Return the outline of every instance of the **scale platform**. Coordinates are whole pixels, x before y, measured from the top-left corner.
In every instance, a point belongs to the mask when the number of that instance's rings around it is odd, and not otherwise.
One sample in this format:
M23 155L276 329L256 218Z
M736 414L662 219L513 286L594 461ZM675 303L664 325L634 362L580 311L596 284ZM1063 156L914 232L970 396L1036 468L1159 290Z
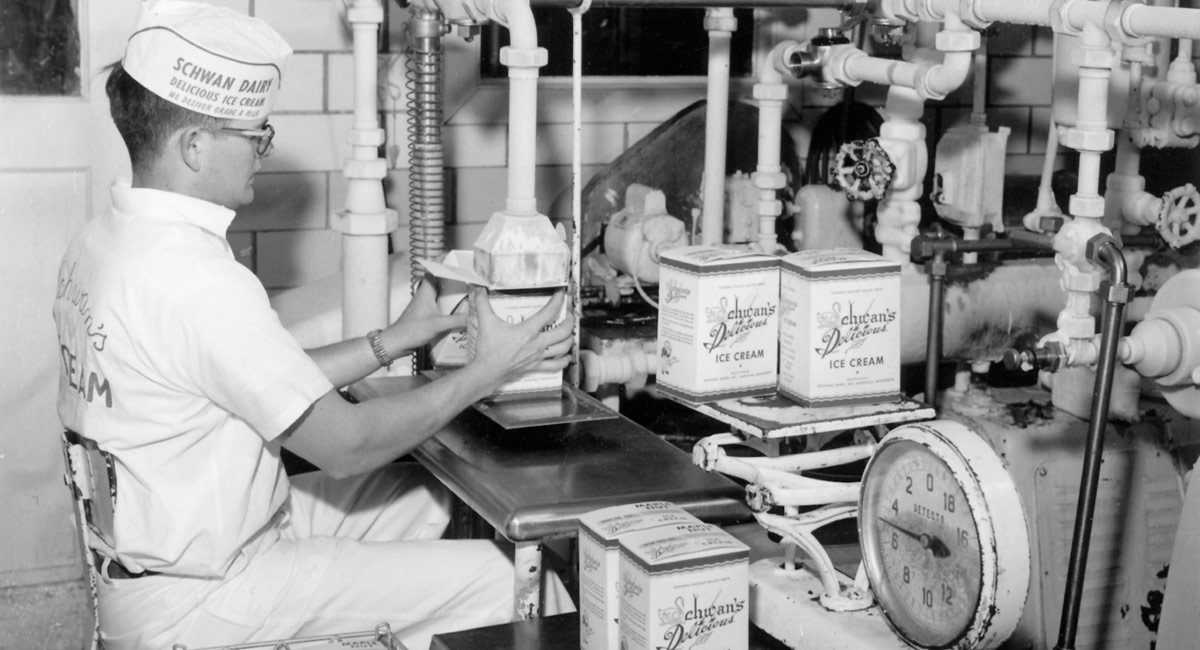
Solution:
M922 402L907 398L889 402L841 406L805 407L777 394L747 397L697 404L682 403L699 412L731 426L736 430L752 437L773 439L849 430L879 425L890 425L931 419L936 416L936 409Z

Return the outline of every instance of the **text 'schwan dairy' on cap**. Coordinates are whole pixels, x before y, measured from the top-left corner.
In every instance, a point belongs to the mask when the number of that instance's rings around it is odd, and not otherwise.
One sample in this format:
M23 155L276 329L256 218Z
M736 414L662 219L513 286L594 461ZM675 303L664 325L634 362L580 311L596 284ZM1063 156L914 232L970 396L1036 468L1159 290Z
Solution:
M127 44L123 66L130 75L150 91L171 102L199 113L219 118L238 120L256 120L268 117L279 90L282 76L292 51L282 37L263 21L227 8L179 0L153 0L143 5L136 28Z

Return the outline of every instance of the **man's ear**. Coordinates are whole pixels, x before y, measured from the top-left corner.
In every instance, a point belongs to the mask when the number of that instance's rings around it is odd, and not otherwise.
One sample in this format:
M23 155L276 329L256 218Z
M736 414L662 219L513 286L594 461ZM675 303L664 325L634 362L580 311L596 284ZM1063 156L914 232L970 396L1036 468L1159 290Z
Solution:
M203 130L198 127L191 126L181 130L178 142L179 155L183 163L194 172L200 172L203 149L207 144Z

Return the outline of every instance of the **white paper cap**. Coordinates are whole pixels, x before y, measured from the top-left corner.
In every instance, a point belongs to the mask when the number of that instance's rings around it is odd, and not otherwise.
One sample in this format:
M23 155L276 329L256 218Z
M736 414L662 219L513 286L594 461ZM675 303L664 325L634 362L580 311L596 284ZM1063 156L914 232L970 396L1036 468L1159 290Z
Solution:
M281 78L292 51L283 38L264 22L227 8L180 0L152 0L143 4L135 31L128 41L123 62L124 69L147 89L168 101L205 115L236 120L255 120L264 118L270 113L281 84Z

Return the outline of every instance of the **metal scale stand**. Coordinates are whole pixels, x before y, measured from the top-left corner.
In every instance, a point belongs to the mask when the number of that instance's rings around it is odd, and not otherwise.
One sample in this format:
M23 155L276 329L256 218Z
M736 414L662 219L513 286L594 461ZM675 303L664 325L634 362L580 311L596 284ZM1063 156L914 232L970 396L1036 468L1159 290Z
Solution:
M746 481L746 499L760 525L780 539L780 557L757 561L750 566L751 622L790 648L824 648L832 650L905 649L909 647L893 632L875 603L864 572L856 557L837 561L814 535L815 530L839 520L857 518L860 483L823 480L801 475L805 472L869 459L888 426L935 418L936 409L911 398L889 403L833 407L805 408L777 395L727 400L690 406L699 412L729 425L734 432L713 435L700 440L693 449L693 463L709 471L715 471ZM854 440L847 446L822 451L823 443L850 431ZM761 458L728 455L729 446L746 446L762 454ZM781 454L784 440L805 451ZM844 567L855 566L853 577L838 569L839 563Z

